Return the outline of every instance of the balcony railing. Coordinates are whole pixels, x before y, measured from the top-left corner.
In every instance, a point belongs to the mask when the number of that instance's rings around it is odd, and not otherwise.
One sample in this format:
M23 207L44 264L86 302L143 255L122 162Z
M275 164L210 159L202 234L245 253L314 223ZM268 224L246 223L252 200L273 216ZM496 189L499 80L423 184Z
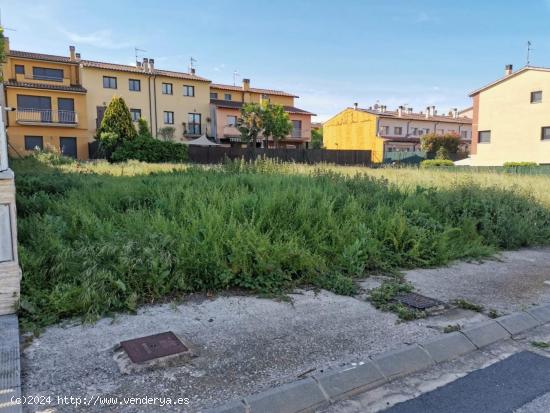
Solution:
M184 135L189 136L201 135L202 131L201 124L199 123L186 123L188 124L184 124L185 128Z
M293 129L291 133L291 137L294 138L302 138L302 129Z
M24 124L52 125L58 126L62 125L71 126L75 126L78 122L78 117L77 113L73 111L61 110L24 109L17 109L16 114L16 119L17 123Z

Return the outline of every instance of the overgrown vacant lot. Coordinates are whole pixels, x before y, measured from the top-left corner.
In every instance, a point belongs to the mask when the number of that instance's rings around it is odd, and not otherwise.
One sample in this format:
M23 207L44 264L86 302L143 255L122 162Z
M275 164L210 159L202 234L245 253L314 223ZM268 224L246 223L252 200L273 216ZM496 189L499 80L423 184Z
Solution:
M267 294L280 294L298 285L310 284L342 294L352 294L356 288L352 279L374 273L393 273L399 269L442 265L452 260L486 256L498 250L550 243L550 177L455 173L442 171L390 170L280 165L265 161L252 165L233 163L223 167L207 168L163 165L155 166L132 163L124 165L60 163L45 159L28 158L14 163L18 196L20 256L23 273L21 312L26 324L47 325L69 316L83 316L90 319L116 311L134 310L139 304L156 302L188 292L218 291L234 287Z

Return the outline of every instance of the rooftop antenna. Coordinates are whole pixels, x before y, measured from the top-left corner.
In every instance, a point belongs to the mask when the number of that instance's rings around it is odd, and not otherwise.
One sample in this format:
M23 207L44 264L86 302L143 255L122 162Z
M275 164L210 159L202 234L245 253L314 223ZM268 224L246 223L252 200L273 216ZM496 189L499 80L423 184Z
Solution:
M8 31L16 31L16 29L5 27L2 26L2 17L1 8L0 10L0 27L4 28L3 29L3 30Z
M191 70L194 69L194 63L198 61L192 57L190 57L190 60L189 71L193 71Z
M137 65L139 63L138 58L138 52L146 52L146 50L135 47L134 46L135 56L135 60Z
M234 70L233 75L233 86L236 86L236 81L237 77L239 77L240 76L238 72L236 71L238 70Z
M530 64L530 53L532 49L531 46L533 44L529 41L527 41L527 50L526 65L529 66Z

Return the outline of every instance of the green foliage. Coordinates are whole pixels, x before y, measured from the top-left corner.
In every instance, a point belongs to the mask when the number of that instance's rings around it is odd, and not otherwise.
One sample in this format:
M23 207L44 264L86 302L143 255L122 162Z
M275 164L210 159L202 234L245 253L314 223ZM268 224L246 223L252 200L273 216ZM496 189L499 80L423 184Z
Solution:
M170 126L166 126L166 127L161 128L158 130L158 134L162 139L167 140L173 140L174 138L175 132L175 128Z
M419 185L413 190L406 190L383 179L362 175L346 176L320 169L310 175L295 175L289 165L262 162L209 169L190 167L171 173L159 172L135 176L115 176L81 171L86 165L75 164L72 168L40 164L34 157L13 163L16 176L20 262L23 270L21 318L26 325L47 325L72 316L81 316L89 320L118 311L134 311L140 304L160 302L191 292L219 291L231 288L246 289L257 293L279 295L298 286L311 285L344 294L353 294L356 289L354 279L372 274L394 274L398 269L439 266L456 259L484 257L500 249L550 243L550 210L531 197L511 190L480 186L472 182L436 189ZM371 295L373 302L397 312L405 320L424 315L391 302L396 293L409 291L410 287L398 279L397 285L385 284Z
M550 348L550 343L542 341L531 341L531 345L534 347L542 349L546 349Z
M154 136L152 136L150 128L147 122L144 118L140 118L138 121L138 136L144 137L148 137L152 138Z
M261 132L263 127L262 120L262 109L261 105L253 103L244 104L240 111L240 116L237 121L237 129L240 131L242 140L255 148L257 143L258 137Z
M157 163L160 162L184 162L188 160L188 155L187 146L183 144L166 141L161 141L146 135L140 136L135 139L123 142L112 154L110 160L113 162L124 162L130 160L137 160L143 162Z
M319 149L323 148L323 130L321 129L312 129L311 134L311 148L314 149Z
M2 64L6 62L5 41L4 31L3 27L0 26L0 82L4 81L3 76L3 66Z
M459 308L473 311L478 312L482 312L484 308L482 305L475 304L468 301L464 299L456 299L458 300L454 300L453 304L457 306Z
M446 159L426 159L428 160L423 160L420 164L421 169L422 168L443 167L450 167L454 166L454 165L453 161Z
M113 150L124 141L133 139L137 137L137 133L132 120L130 112L123 98L121 97L113 97L113 98L106 109L100 127L97 132L98 138L103 141L107 149ZM105 133L109 133L108 138L104 141L102 140ZM112 141L116 136L116 141Z
M439 135L433 133L431 134L427 134L421 137L421 150L426 152L429 159L433 159L439 152L441 156L446 156L446 158L437 158L440 159L447 159L458 152L460 141L459 135L450 133ZM440 148L445 148L441 152Z
M523 161L525 162L506 162L503 164L504 168L516 168L527 167L532 168L541 166L539 165L535 162L527 162Z
M447 148L443 146L442 146L437 150L435 158L439 160L446 160L450 159L450 157L449 152Z
M459 323L452 325L451 324L444 327L443 332L444 333L448 334L453 332L460 331L462 327Z
M263 132L263 136L267 142L271 136L276 146L278 146L279 141L285 138L291 133L293 126L288 114L281 105L274 105L265 101L261 108L261 117Z

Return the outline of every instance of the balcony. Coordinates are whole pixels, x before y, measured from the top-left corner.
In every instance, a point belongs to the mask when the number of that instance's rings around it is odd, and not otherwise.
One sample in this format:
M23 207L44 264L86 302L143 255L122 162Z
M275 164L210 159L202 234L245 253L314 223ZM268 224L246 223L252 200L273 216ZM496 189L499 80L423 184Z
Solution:
M199 136L202 134L202 130L201 125L200 123L184 123L184 136Z
M23 74L16 74L15 80L19 82L42 83L47 82L45 83L50 83L59 84L63 86L70 86L72 83L70 78L64 77L56 77L43 75Z
M17 109L16 114L16 123L24 125L53 126L76 127L78 123L78 117L77 113L73 111L61 110L24 109Z
M290 136L292 138L302 138L302 129L293 129Z
M223 127L223 135L226 137L240 137L241 135L240 131L238 130L236 126L232 125L227 125Z

